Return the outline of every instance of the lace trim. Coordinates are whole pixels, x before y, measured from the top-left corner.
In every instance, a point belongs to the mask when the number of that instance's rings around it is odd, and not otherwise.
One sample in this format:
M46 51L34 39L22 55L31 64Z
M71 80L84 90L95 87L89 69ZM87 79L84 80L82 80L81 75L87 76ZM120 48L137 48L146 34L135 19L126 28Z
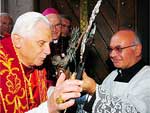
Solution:
M97 86L96 90L97 88L96 95L96 99L93 106L92 112L95 113L139 113L134 106L128 103L121 102L123 101L121 99L117 97L113 97L105 90L101 88L102 87L97 85L96 88Z

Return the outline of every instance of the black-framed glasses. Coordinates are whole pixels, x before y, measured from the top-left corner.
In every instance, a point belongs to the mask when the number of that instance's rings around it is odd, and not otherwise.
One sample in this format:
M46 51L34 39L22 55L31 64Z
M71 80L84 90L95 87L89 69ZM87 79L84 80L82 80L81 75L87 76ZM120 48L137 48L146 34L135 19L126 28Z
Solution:
M124 47L118 46L117 46L113 48L107 47L109 48L107 48L109 52L110 54L113 50L118 53L121 53L123 49L124 49L136 46L137 45L131 45L129 46Z

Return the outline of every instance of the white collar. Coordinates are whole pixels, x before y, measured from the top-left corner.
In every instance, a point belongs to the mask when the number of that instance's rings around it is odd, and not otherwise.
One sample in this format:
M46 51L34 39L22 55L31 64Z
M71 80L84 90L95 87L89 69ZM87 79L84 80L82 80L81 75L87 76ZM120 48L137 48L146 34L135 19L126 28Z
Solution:
M55 44L58 43L58 40L53 40L54 45Z

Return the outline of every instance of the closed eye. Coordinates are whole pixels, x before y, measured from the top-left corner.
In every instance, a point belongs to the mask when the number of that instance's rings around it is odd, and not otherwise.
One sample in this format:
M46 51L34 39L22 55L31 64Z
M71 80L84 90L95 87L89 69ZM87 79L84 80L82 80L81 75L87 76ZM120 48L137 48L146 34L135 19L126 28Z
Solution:
M47 42L45 41L41 40L37 42L40 47L41 47Z

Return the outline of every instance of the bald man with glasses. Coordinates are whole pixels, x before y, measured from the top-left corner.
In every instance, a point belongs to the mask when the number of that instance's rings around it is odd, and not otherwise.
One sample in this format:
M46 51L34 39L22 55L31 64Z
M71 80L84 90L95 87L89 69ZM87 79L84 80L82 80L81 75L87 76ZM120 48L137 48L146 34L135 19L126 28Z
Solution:
M150 84L149 86L150 80L150 66L146 65L143 61L142 56L142 45L140 40L136 33L134 31L127 29L123 30L121 30L116 33L112 36L108 50L109 50L109 55L111 60L116 68L116 69L109 74L105 79L101 85L96 84L96 82L90 78L85 74L83 76L83 80L85 81L83 90L89 93L91 98L87 99L90 100L85 104L84 109L89 112L96 113L98 112L103 113L107 112L108 113L150 113Z

